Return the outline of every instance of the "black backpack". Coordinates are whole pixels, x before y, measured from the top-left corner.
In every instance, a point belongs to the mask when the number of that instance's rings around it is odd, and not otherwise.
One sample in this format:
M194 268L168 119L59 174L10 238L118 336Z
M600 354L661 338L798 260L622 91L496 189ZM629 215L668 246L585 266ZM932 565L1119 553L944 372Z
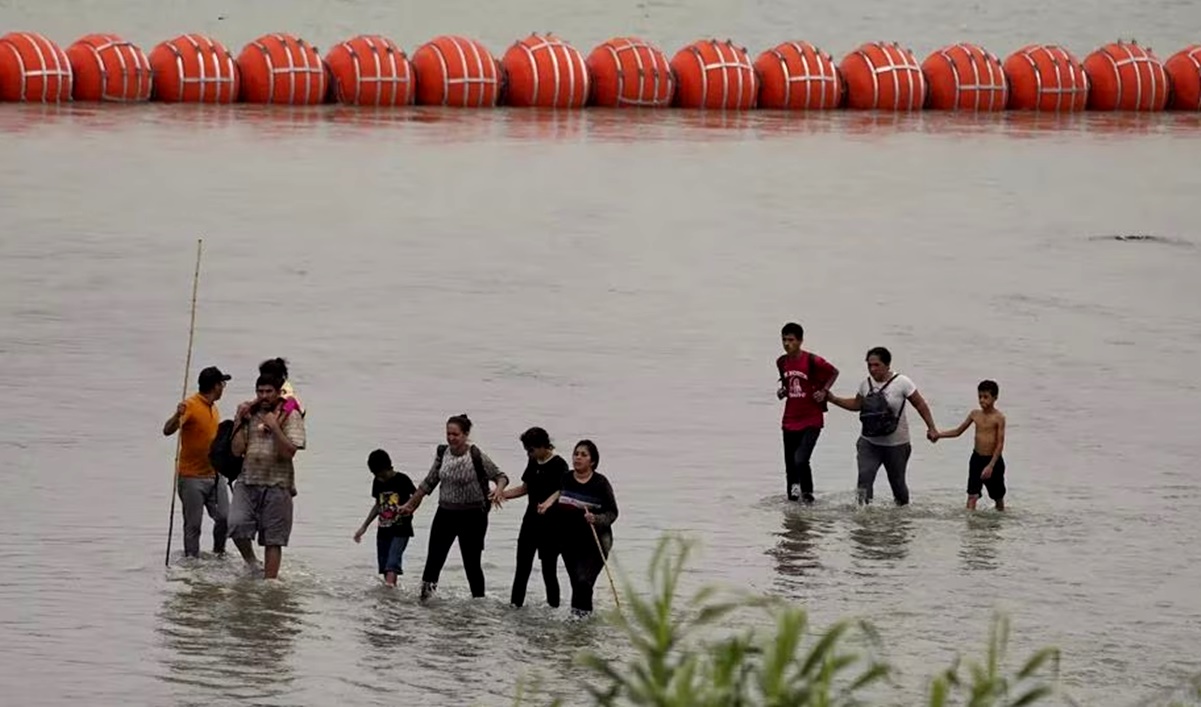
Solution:
M212 466L217 473L226 478L229 484L233 483L243 470L244 457L236 456L232 451L232 438L239 428L235 426L235 420L224 420L219 424L217 434L210 448L209 459Z
M471 445L469 451L479 484L480 484L484 499L484 509L486 513L490 512L492 504L489 500L490 491L481 453L475 445ZM445 453L448 447L445 443L437 446L436 460L435 464L440 467Z
M868 379L869 393L862 398L859 416L862 427L862 434L866 437L881 437L889 435L896 431L906 400L903 399L900 409L894 414L883 392L899 374L895 374L878 389L873 387L871 379Z

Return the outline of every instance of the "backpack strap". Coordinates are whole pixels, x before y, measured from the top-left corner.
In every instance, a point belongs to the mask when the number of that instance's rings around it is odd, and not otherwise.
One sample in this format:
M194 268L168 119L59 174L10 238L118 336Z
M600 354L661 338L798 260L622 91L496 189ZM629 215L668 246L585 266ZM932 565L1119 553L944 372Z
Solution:
M490 510L491 505L488 499L489 493L487 476L482 457L482 453L475 445L471 445L469 450L477 477L484 499L484 507L486 511Z

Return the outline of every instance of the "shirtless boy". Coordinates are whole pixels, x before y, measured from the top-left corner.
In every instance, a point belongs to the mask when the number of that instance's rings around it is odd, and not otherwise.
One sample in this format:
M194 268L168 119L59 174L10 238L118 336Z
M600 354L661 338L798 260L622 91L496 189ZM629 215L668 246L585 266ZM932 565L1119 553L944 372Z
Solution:
M975 424L975 436L974 447L969 464L967 509L975 510L982 488L986 488L998 511L1003 511L1006 489L1004 479L1005 465L1002 455L1005 438L1006 417L995 405L999 392L998 384L991 380L984 380L978 384L978 397L980 409L971 411L961 425L953 430L936 432L936 439L959 437L970 425Z

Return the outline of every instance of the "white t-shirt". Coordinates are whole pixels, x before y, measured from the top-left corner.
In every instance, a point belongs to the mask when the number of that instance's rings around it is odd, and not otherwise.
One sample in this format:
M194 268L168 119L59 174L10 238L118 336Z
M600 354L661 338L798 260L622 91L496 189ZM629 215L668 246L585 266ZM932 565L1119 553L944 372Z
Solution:
M917 391L916 386L911 379L902 374L897 374L884 391L884 395L890 408L894 413L900 412L900 418L896 430L890 435L879 437L868 437L861 434L862 438L873 444L880 446L897 446L910 443L909 428L906 415L907 410L902 410L902 405L910 395ZM878 390L886 383L874 381L870 376L861 383L858 391L858 395L866 397L871 390ZM895 374L890 373L889 377Z

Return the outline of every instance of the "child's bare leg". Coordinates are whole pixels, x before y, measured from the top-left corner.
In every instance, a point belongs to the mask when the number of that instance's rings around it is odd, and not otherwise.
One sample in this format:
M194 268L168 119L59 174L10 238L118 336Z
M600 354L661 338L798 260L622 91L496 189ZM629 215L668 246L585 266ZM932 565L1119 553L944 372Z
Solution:
M264 578L271 579L277 578L282 559L282 546L267 546L264 553Z
M979 497L978 495L969 495L968 497L966 506L967 510L976 510L977 504Z
M394 587L397 585L397 573L393 571L389 571L385 573L385 581L387 586Z
M255 555L251 539L234 539L234 544L240 552L245 562L249 565L257 565L258 561Z

